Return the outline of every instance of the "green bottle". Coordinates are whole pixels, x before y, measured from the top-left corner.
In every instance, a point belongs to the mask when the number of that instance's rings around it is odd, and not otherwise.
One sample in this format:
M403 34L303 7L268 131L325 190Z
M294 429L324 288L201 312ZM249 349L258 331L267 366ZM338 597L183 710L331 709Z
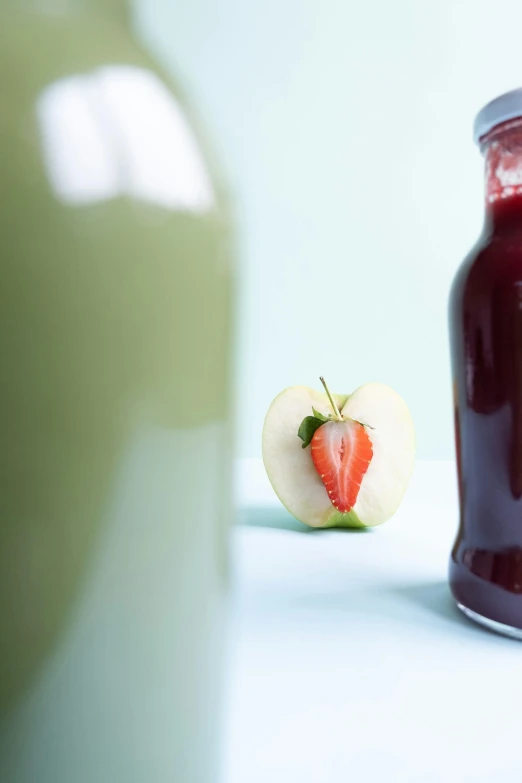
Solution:
M221 645L226 577L226 529L229 518L230 439L228 430L231 291L231 233L226 198L212 174L179 94L132 37L123 3L82 0L0 0L0 579L0 780L10 783L216 783Z

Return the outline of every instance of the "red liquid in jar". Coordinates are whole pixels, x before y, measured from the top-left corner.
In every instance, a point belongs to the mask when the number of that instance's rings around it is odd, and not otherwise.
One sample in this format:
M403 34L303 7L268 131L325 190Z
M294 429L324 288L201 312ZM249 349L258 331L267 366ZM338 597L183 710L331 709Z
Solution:
M450 585L457 602L487 618L522 630L522 119L495 128L483 142L486 154L487 188L486 222L482 236L458 272L451 294L450 317L458 472L461 513L460 525L450 562Z

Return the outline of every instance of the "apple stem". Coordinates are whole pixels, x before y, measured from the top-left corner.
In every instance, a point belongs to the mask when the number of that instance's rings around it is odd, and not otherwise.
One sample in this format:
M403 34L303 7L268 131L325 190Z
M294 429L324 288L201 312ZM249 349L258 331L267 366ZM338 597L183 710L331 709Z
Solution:
M320 380L325 390L333 410L338 421L343 421L341 414L333 398L323 377L320 375Z

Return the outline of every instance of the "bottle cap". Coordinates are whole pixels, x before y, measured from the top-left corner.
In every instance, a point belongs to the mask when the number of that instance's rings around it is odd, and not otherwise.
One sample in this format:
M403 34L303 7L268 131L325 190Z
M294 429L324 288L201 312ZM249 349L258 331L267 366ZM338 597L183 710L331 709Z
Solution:
M475 120L474 127L474 140L478 144L482 138L498 125L514 118L522 117L522 88L518 88L502 95L496 98L486 105L478 114Z

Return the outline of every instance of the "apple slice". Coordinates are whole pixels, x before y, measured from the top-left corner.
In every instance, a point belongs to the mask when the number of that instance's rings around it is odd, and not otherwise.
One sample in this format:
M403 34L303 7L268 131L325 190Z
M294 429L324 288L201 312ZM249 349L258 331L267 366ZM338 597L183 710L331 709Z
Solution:
M367 383L349 395L331 395L331 404L328 395L303 386L294 386L283 391L273 400L265 419L262 441L263 460L268 477L274 490L283 504L298 520L312 527L367 527L382 524L394 514L401 502L412 472L415 455L415 437L414 426L406 403L393 389L381 383ZM311 447L304 447L301 425L306 417L329 419L318 426L310 437Z

